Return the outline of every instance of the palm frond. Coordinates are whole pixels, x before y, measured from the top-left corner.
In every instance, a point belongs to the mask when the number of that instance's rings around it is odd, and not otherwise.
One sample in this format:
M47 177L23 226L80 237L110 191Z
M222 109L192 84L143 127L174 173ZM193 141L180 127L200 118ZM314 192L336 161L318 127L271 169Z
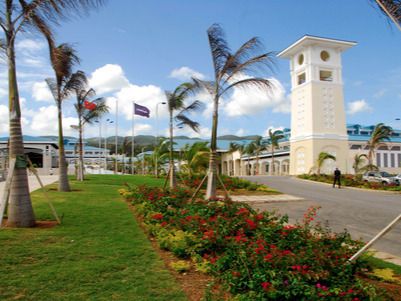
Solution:
M200 110L203 106L203 103L198 100L196 100L190 104L183 109L180 113L181 114L189 112L192 112Z
M213 24L207 31L208 38L211 51L215 74L216 79L221 77L221 73L227 60L230 55L230 49L225 39L224 31L219 24Z
M199 123L194 121L190 119L186 116L183 114L179 114L175 116L175 120L179 121L178 122L177 126L189 126L190 128L196 132L199 132Z
M45 81L47 84L50 91L53 96L53 98L54 98L56 102L58 98L58 89L56 80L52 78L46 78Z
M62 98L65 99L69 97L73 92L82 90L87 84L87 78L84 72L82 71L78 71L74 73L68 78L64 79L64 80L61 93L62 94Z
M394 22L397 27L401 30L401 0L372 0L372 2L375 2L379 8L382 13L387 17Z
M267 79L261 78L249 78L241 80L240 80L234 83L233 83L220 92L219 96L221 96L229 90L234 87L243 88L253 86L257 88L267 90L271 89L272 85L271 81Z
M50 53L51 63L54 70L56 74L57 80L60 82L71 76L73 67L80 62L75 50L72 46L66 43L63 43L56 47L50 49Z
M210 81L206 81L195 78L192 78L193 82L194 82L194 86L193 88L195 92L204 91L208 92L211 96L214 96L215 92L215 82Z
M93 124L94 121L97 120L103 115L109 112L109 107L108 107L104 98L97 98L97 99L90 101L96 104L96 108L92 110L85 109L82 116L84 123Z

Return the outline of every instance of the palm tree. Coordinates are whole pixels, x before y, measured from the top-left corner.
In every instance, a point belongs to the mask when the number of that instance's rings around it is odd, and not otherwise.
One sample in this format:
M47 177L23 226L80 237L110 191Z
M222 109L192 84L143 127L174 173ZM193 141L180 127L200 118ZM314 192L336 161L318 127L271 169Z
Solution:
M361 171L365 169L365 167L361 167L362 163L363 165L365 161L364 158L366 159L369 157L365 154L355 154L354 158L354 162L352 167L353 167L355 175L356 175L361 172Z
M77 180L82 182L84 179L84 171L83 148L83 130L85 124L92 124L102 116L109 111L109 107L107 106L104 98L98 98L88 103L88 98L95 96L95 90L91 89L86 90L84 89L75 91L77 101L74 105L78 116L78 123L79 141L78 139L79 166Z
M194 79L198 86L206 90L211 96L213 100L213 113L212 130L210 146L211 150L209 163L208 178L206 197L208 199L216 197L217 181L217 134L219 106L220 98L225 95L234 88L256 87L269 90L272 86L270 81L264 78L254 77L248 77L247 73L251 73L258 70L263 67L268 67L273 57L273 53L266 53L258 54L261 48L261 44L258 38L253 38L246 42L235 52L231 52L226 40L222 29L218 24L214 24L208 29L207 33L212 56L214 71L214 81L203 81L198 79Z
M185 101L192 91L193 91L194 85L190 83L183 83L176 88L173 92L166 91L167 104L169 113L169 137L170 141L169 164L169 185L170 189L176 187L176 181L174 161L173 152L173 133L174 121L178 122L177 126L180 127L184 126L188 126L194 131L198 132L199 128L199 123L194 121L189 118L186 114L191 112L196 111L201 108L201 103L197 100L188 105L185 104Z
M182 165L182 169L191 177L193 174L203 172L207 169L209 153L210 151L209 147L207 146L208 142L195 142L193 145L186 144L183 150L183 154L182 158L185 163Z
M248 160L246 171L247 171L247 175L252 175L252 169L250 163L250 157L255 154L255 146L252 142L247 145L246 144L245 151L246 155L247 153L247 162Z
M64 141L62 119L62 107L63 101L67 99L76 91L83 90L87 83L87 79L83 71L78 71L72 74L72 69L75 64L79 63L79 59L76 54L75 50L69 44L62 44L56 47L52 45L49 40L50 56L51 63L55 73L55 78L47 78L46 81L56 103L58 114L58 129L59 163L59 183L58 190L60 191L67 192L71 190L68 179L68 169L65 157Z
M229 171L228 170L229 176L232 176L234 173L234 152L238 151L238 144L234 142L230 142L228 151L231 155L232 158L231 163L232 161L232 166L230 166L230 163L228 167Z
M82 14L92 7L96 7L102 4L104 0L30 0L32 1L22 0L18 1L12 0L6 0L1 8L0 27L3 30L5 38L4 49L5 47L7 55L9 98L9 134L10 138L9 149L9 154L10 158L19 158L19 162L25 158L21 124L21 111L16 68L16 60L15 43L18 33L23 31L27 28L35 30L39 32L52 42L53 37L52 30L50 23L56 24L61 18L65 18L70 15ZM25 162L21 162L20 167L15 170L12 181L9 200L8 213L8 226L29 227L35 225L35 219L30 198L28 181L26 168L21 167Z
M316 162L317 171L317 175L319 176L321 171L321 167L322 167L324 162L329 159L334 160L335 162L336 158L335 156L330 154L326 152L320 152L318 156L318 158Z
M261 136L258 136L255 141L252 142L252 143L254 146L254 153L256 157L256 172L255 170L256 175L258 175L260 170L259 163L259 157L261 153L266 147L265 143L263 141Z
M269 139L268 143L271 147L271 164L269 172L271 176L272 175L274 174L274 150L277 146L278 148L278 141L284 137L283 131L279 130L272 131L272 129L269 129L268 133L269 135Z
M155 174L158 174L158 170L157 172L155 171L156 167L158 168L167 161L168 161L169 157L170 145L170 140L165 138L159 138L158 143L153 149L152 155L148 157L153 161L153 162L154 163L149 165L153 170ZM156 162L157 162L157 164L153 164Z
M392 134L392 128L383 124L384 123L380 123L376 125L371 134L371 136L367 143L367 146L369 150L368 153L368 163L370 166L374 165L373 160L375 153L376 148L381 145L386 144L382 141L389 141Z

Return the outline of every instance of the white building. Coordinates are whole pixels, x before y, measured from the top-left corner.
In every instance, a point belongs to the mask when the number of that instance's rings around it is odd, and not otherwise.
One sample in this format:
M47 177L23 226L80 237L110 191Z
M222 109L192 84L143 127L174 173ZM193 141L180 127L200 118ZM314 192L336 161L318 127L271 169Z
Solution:
M374 127L370 126L352 125L346 126L346 119L344 106L341 53L354 46L355 42L331 39L306 35L278 54L280 58L289 59L292 85L291 96L291 130L284 129L285 138L280 141L279 147L274 153L274 174L287 174L296 175L310 172L316 164L319 153L326 152L335 156L337 161L326 160L322 168L322 172L331 174L336 166L344 173L353 173L353 159L356 154L367 153L367 142ZM238 152L233 154L226 154L222 156L222 173L236 175L259 174L269 174L271 170L271 151L266 151L260 155L258 159L254 156L240 156ZM395 129L390 141L379 147L376 153L376 165L382 170L392 173L401 173L401 131Z

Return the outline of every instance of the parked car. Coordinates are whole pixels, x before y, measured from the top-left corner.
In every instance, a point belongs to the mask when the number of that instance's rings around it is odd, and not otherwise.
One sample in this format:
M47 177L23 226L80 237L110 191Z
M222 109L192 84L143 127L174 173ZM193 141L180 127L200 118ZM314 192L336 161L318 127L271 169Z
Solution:
M401 174L399 174L394 177L396 182L397 182L398 185L400 185L401 181Z
M397 184L398 186L399 182L395 177L386 172L379 172L369 171L371 172L367 172L362 176L362 180L366 182L374 182L381 183L382 185Z

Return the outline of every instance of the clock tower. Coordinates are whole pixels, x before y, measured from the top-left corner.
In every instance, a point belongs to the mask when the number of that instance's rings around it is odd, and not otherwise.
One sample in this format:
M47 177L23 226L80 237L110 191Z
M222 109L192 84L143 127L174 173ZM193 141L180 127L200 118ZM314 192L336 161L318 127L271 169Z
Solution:
M278 57L290 59L291 81L292 85L291 100L291 127L290 150L290 174L295 175L308 173L316 164L320 152L326 152L336 157L336 161L326 160L321 170L322 173L332 173L336 165L343 173L347 173L348 148L349 150L344 106L342 74L341 53L356 44L356 42L331 39L306 35L281 52Z

